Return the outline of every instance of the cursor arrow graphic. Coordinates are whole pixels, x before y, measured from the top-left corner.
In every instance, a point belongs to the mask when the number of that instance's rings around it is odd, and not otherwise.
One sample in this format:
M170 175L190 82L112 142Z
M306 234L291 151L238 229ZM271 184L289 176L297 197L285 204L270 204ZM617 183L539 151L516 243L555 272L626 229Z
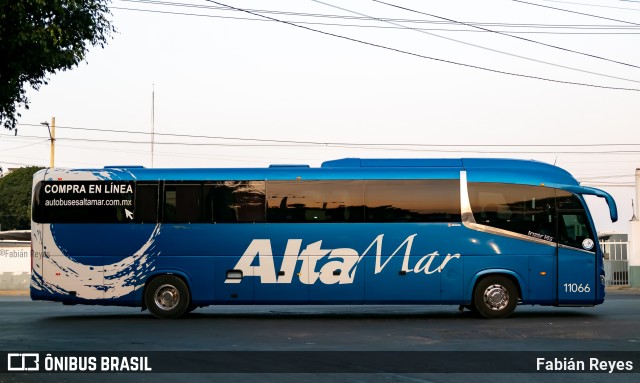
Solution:
M131 219L133 219L133 213L127 209L123 209L125 210L126 218Z

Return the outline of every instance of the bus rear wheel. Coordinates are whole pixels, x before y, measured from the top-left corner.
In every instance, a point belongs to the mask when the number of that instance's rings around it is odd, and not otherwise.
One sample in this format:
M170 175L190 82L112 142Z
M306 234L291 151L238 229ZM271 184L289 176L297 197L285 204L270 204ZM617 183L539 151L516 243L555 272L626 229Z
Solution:
M162 319L167 319L178 318L186 312L190 305L190 295L189 290L186 284L181 278L171 275L163 275L153 279L147 286L145 292L145 304L149 311L155 316Z
M486 318L505 318L512 314L516 307L518 296L516 287L510 279L504 276L496 275L484 278L478 283L474 291L473 301L473 305L477 313Z

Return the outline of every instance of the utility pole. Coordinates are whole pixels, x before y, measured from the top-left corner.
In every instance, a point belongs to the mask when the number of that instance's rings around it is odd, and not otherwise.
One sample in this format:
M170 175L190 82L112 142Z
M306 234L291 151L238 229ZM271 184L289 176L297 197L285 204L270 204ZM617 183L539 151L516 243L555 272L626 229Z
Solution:
M50 137L51 143L50 148L50 168L54 168L55 148L55 117L51 117L51 126Z
M55 117L51 117L51 123L47 122L42 122L41 125L47 126L49 132L50 138L50 168L54 168L55 148Z

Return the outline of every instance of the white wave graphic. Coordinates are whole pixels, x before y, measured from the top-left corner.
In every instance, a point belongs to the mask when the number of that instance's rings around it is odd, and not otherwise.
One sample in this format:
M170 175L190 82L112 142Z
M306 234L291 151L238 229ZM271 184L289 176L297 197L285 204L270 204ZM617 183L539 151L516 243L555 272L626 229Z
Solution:
M36 247L44 250L41 256L41 262L34 262L31 287L37 290L44 291L49 294L57 294L69 296L71 291L75 291L78 298L90 300L95 299L112 299L122 297L142 287L149 272L155 269L155 256L160 253L153 245L160 232L160 224L156 225L148 240L134 254L127 256L116 263L98 266L83 264L66 256L63 248L57 244L50 224L34 225L32 239ZM93 170L89 171L81 170L54 169L47 172L44 179L73 180L130 180L135 179L131 173L123 169ZM87 252L92 252L88 247Z
M50 224L44 224L42 238L45 251L42 261L43 279L43 288L51 293L55 293L68 295L70 291L75 291L78 298L87 299L110 299L122 297L142 287L147 274L155 269L155 257L159 252L153 245L160 233L161 225L157 224L147 241L133 254L115 263L99 266L86 265L67 257L55 241Z

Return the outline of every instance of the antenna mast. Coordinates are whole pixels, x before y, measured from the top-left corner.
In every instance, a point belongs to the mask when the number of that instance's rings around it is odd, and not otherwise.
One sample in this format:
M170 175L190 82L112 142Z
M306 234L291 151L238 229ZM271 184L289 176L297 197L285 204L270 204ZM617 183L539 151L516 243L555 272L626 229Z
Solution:
M154 165L154 144L155 122L155 85L153 82L152 87L152 98L151 119L151 166L153 169Z

